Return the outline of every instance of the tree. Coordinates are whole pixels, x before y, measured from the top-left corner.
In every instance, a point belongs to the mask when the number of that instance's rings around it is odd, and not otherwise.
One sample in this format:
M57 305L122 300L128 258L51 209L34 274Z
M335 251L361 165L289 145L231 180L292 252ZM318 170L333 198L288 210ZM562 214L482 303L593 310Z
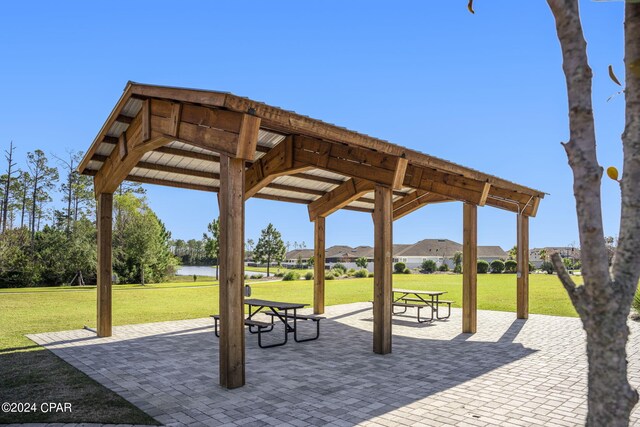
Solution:
M517 245L514 245L508 252L508 258L509 260L513 260L517 259Z
M286 251L285 245L281 238L281 235L270 222L267 227L261 231L261 235L254 249L254 258L258 260L261 263L267 262L267 277L269 276L271 262L277 262L279 264L285 259Z
M454 273L460 274L462 271L462 256L463 256L462 252L458 251L456 251L453 256L454 268Z
M310 256L307 262L307 263L309 267L313 267L314 265L315 259L314 261L314 256Z
M627 376L627 359L626 346L629 334L627 321L640 274L640 118L640 2L625 2L625 126L622 136L623 154L623 177L619 180L621 191L621 214L619 238L611 269L602 225L601 182L603 171L597 160L595 125L592 104L592 72L588 62L587 48L581 23L578 0L547 0L555 19L563 58L563 66L568 94L570 138L564 146L574 178L574 191L579 230L584 285L577 286L565 269L559 254L553 254L552 259L558 275L581 319L587 336L587 355L589 364L587 426L628 426L631 411L638 401L638 393L629 383ZM617 173L612 174L617 181Z
M219 277L218 270L219 261L218 263L219 253L219 240L220 236L219 225L219 219L215 219L210 223L208 224L207 228L210 234L203 233L203 235L205 242L205 250L208 256L215 260L216 272L216 281Z
M366 269L368 265L368 259L365 257L360 257L355 260L356 267L357 266L363 269Z
M32 238L35 236L37 220L42 214L42 208L44 203L49 200L48 190L54 189L55 181L58 181L58 170L54 167L48 166L48 160L45 154L42 150L36 150L27 154L27 161L31 177L31 198L30 229Z
M7 165L6 174L4 175L3 184L4 185L2 199L0 203L0 219L1 231L4 232L7 227L7 219L9 207L9 199L13 175L16 171L14 169L16 165L13 161L14 147L11 141L9 149L5 153L5 157L7 161Z

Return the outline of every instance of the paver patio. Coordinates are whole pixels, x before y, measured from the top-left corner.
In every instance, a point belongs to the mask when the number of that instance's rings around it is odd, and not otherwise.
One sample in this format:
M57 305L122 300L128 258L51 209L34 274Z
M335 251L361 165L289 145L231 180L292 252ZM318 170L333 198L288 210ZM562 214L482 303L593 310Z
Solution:
M94 333L84 330L40 334L28 336L167 425L263 425L294 426L317 425L349 426L353 425L502 426L583 426L586 412L586 357L584 353L584 335L579 319L531 314L529 321L515 320L515 313L478 311L478 334L460 334L461 311L454 308L450 321L418 325L414 317L393 316L393 354L382 356L371 352L372 311L369 302L327 307L327 319L322 323L320 340L303 343L289 342L286 346L267 349L258 348L256 335L246 336L246 386L232 390L220 388L218 380L218 339L214 337L212 318L115 327L112 338L96 338ZM629 346L629 369L632 385L640 387L640 323L630 322L632 334ZM631 425L640 427L640 410L638 406L632 415Z

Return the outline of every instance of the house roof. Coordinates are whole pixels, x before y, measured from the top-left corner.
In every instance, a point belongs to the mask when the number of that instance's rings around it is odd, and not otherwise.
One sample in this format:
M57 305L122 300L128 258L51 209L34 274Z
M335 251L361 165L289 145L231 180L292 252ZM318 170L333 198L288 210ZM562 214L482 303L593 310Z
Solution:
M458 200L520 212L535 217L539 201L546 194L541 191L366 135L246 98L223 92L148 85L130 82L88 150L78 169L83 174L96 176L96 192L110 192L123 179L145 183L216 192L220 185L220 154L254 151L237 145L244 117L254 117L258 124L256 153L246 161L247 175L258 161L268 159L276 147L285 151L285 140L294 147L299 168L291 173L275 174L250 197L309 204L348 184L350 180L365 176L370 179L384 181L393 178L394 189L394 211L405 213L427 203ZM374 204L371 188L360 188L356 197L349 198L339 208L371 212ZM403 161L406 169L398 167Z

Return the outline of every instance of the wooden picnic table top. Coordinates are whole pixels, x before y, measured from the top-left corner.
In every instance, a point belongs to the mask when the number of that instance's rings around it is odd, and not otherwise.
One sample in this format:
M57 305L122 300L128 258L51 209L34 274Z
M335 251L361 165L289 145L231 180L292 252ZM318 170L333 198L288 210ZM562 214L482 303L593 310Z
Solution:
M309 305L304 303L292 303L275 301L258 299L245 299L244 304L252 306L261 306L268 307L281 310L295 309L302 308Z
M433 296L438 296L447 293L447 291L436 291L418 290L398 289L394 288L393 291L395 293L415 294L417 295L421 294Z

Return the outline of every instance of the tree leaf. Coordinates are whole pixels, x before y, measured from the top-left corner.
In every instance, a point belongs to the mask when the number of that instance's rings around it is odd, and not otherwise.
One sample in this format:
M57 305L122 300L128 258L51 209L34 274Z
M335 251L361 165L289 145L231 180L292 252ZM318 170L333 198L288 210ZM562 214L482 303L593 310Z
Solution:
M620 82L614 73L612 65L609 65L608 68L609 76L613 82L620 86L622 86Z
M607 172L608 177L612 179L613 180L618 181L618 172L617 168L616 168L612 166L608 167L606 172Z
M469 0L468 5L468 10L473 14L475 14L473 7L473 0Z

